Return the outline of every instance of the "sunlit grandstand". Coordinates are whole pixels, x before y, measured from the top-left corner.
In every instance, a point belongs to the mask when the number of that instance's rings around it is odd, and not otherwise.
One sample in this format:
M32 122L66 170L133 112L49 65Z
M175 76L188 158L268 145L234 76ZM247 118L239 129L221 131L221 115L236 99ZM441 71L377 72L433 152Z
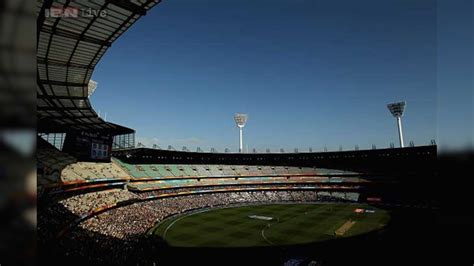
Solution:
M431 170L436 158L436 145L364 149L319 152L315 151L244 153L241 139L239 152L191 152L142 147L136 144L134 129L106 121L92 108L89 98L91 77L95 67L108 48L130 27L160 1L156 0L94 1L37 1L38 49L37 59L38 69L37 106L38 128L37 146L38 202L38 233L41 262L70 262L106 265L137 265L174 264L188 260L220 263L212 254L228 255L238 263L260 262L279 265L298 258L331 264L363 261L360 253L365 249L390 255L389 242L413 233L414 229L398 234L407 221L402 218L407 210L414 227L425 225L425 214L436 211L436 205L426 195L431 192L419 189L433 174ZM65 7L106 11L107 17L96 16L73 19L63 16L47 16L49 10L64 10ZM253 261L245 254L259 255ZM332 256L340 252L347 256Z

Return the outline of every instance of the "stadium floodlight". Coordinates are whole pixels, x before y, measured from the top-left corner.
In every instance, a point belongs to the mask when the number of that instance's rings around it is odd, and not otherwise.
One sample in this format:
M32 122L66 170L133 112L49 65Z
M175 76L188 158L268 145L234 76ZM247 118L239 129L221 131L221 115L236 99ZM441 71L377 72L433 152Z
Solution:
M90 97L95 90L96 90L98 82L97 84L97 82L92 80L93 79L90 79L88 85L88 92L87 90L88 95L86 96Z
M400 147L403 148L404 146L403 134L402 129L401 117L403 116L406 104L406 102L404 101L402 102L392 103L387 105L388 108L391 113L397 120L397 122L399 134Z
M239 129L239 151L241 154L243 151L243 129L248 119L248 114L238 113L234 115L234 119Z

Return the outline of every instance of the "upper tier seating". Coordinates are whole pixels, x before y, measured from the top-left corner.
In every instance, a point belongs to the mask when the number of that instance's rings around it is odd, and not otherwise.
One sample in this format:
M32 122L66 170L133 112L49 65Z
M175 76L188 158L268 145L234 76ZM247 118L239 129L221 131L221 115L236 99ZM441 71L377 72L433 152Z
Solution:
M194 178L165 179L150 181L132 182L127 185L130 190L149 190L164 189L188 187L209 186L236 185L265 184L281 184L285 183L300 184L308 183L306 184L321 183L329 183L329 179L326 177L315 176L311 177L299 176L288 177L284 176L269 176L265 177L226 177ZM352 181L358 181L356 178Z
M114 163L106 163L84 162L77 162L66 166L63 170L61 174L61 179L65 182L69 181L86 180L109 179L125 179L129 178L129 175L117 165Z
M120 166L115 163L78 162L77 159L59 150L41 138L37 138L37 154L38 176L38 183L41 185L79 181L94 181L102 179L130 179L129 175Z
M338 170L327 169L308 167L270 166L254 165L197 165L175 164L129 164L116 159L112 160L118 165L119 165L130 174L132 178L162 179L171 178L207 177L251 176L270 176L303 175L326 175L353 174L357 174Z
M56 148L44 140L40 136L37 139L37 150L36 154L37 158L37 164L38 172L37 170L38 182L39 185L44 185L52 183L56 183L61 182L61 173L64 168L71 164L76 162L77 160L73 157L65 153L60 151Z

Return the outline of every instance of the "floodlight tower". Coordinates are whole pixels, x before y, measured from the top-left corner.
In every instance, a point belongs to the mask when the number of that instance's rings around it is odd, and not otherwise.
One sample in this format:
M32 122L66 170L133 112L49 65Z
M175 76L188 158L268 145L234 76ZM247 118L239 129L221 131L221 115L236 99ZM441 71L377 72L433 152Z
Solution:
M391 113L397 120L397 122L399 134L400 147L403 148L404 146L403 135L402 128L401 117L403 116L406 104L406 102L404 101L402 102L392 103L387 105L388 108Z
M96 89L98 84L97 82L92 80L93 79L90 79L88 84L88 88L87 93L89 98Z
M238 113L234 115L234 119L239 129L240 134L239 143L239 152L242 153L243 151L243 129L247 121L249 115L241 113Z

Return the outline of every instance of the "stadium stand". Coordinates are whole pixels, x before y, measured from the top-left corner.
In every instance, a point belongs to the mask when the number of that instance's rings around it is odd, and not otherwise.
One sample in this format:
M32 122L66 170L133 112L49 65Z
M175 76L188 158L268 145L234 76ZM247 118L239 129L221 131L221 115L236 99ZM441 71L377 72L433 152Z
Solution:
M87 214L97 209L103 208L116 205L118 203L137 198L138 197L134 194L125 190L119 189L112 189L110 190L100 191L96 192L82 193L68 197L59 201L59 203L72 213L81 216Z
M219 165L209 165L210 173L213 176L224 176L224 173L222 169Z
M154 190L187 187L217 186L228 185L237 185L260 184L308 184L306 183L316 184L327 183L327 179L323 177L298 177L289 178L285 177L253 177L227 178L217 177L197 179L187 179L183 178L179 179L166 179L144 182L130 182L128 185L129 190L136 191ZM361 182L357 179L349 181L356 182Z
M117 165L113 163L78 162L71 164L67 165L63 170L61 174L61 179L65 182L69 181L86 180L111 179L126 179L130 176Z
M210 167L205 165L195 165L195 166L197 170L198 176L209 176L210 174Z
M188 165L184 165L182 166L183 168L184 175L189 176L195 176L196 174L192 167L193 166Z
M263 166L262 170L261 171L262 174L265 175L276 175L276 173L274 169L274 167L268 166Z
M126 163L114 158L113 161L129 173L132 178L164 178L187 177L214 177L237 176L261 176L316 175L339 175L343 174L348 175L359 175L355 172L319 168L303 167L291 167L255 165L215 165L217 164L201 165L171 164L137 164L135 165Z
M37 139L37 163L38 169L37 173L38 177L38 185L44 185L54 183L58 183L64 181L62 177L62 173L63 169L77 161L74 157L68 155L60 151L50 144L41 138L39 136ZM71 176L72 177L78 179L81 177L79 176Z

